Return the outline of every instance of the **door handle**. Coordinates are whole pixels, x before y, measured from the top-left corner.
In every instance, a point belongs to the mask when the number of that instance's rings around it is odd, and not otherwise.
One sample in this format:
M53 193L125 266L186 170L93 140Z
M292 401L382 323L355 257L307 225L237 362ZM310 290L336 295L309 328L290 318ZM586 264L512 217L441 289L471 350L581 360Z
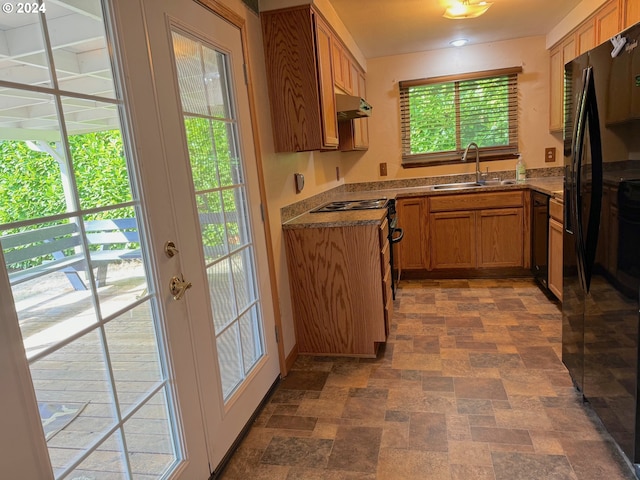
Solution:
M181 277L173 276L170 281L170 291L173 296L174 300L180 300L183 296L187 289L192 288L192 283L184 280L184 276L182 274Z

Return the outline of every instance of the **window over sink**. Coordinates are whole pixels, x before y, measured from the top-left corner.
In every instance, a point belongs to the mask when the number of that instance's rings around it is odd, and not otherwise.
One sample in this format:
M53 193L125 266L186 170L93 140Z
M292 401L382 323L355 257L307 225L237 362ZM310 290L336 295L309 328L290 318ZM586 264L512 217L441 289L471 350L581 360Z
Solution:
M521 66L505 69L477 72L453 76L435 77L403 81L399 82L400 92L402 151L402 167L421 166L460 162L464 150L471 141L478 144L482 161L516 157L518 150L518 74L522 72Z

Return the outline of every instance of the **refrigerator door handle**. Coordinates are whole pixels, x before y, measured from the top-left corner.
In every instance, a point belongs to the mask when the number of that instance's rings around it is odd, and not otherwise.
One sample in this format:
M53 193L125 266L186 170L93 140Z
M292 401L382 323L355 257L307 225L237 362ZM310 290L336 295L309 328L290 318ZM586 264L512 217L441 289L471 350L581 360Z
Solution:
M584 151L585 129L587 118L587 86L591 73L588 67L583 71L582 82L582 89L579 98L579 103L577 109L572 141L572 154L571 177L569 183L571 190L569 194L570 205L568 207L570 210L570 217L573 221L568 223L573 223L573 230L575 234L575 243L577 270L579 280L583 290L588 291L586 279L585 264L585 246L582 217L582 197L581 192L582 188L581 184L582 174L582 162Z
M589 292L595 260L600 222L601 210L603 177L602 166L602 154L599 118L593 72L593 67L589 66L583 71L583 86L574 134L573 153L573 172L575 179L571 182L574 186L573 199L575 203L572 207L575 215L576 249L578 273L583 290ZM583 173L584 143L587 127L589 132L590 152L591 156L590 173L591 181L588 186L590 191L585 193L589 196L589 210L587 214L586 232L583 220L583 210L582 206L584 201L582 187Z
M591 197L585 244L585 275L586 291L589 291L595 260L600 226L603 184L603 161L601 141L600 124L594 80L592 67L588 67L590 71L586 88L586 106L589 132L591 161Z

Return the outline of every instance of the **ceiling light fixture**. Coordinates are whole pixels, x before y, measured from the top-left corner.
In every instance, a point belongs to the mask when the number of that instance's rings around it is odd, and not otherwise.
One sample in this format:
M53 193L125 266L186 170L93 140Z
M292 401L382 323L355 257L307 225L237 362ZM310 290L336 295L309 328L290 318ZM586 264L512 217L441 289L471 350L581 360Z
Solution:
M493 3L484 1L470 3L470 0L459 0L451 4L444 12L443 17L450 19L456 19L475 18L485 13Z
M455 47L461 47L467 44L470 41L467 39L458 39L451 41L450 44Z

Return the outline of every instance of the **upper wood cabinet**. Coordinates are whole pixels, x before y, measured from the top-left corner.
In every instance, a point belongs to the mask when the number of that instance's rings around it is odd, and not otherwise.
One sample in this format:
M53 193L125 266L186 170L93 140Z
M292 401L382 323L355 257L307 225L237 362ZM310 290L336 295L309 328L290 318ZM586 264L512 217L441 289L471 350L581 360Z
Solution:
M640 3L636 0L626 0L625 11L624 27L626 28L640 22Z
M562 131L563 126L564 104L563 100L564 96L564 70L563 51L562 46L556 46L550 52L550 101L549 130L552 132Z
M261 13L266 68L275 148L277 152L290 152L338 149L338 129L335 103L332 52L332 30L309 4L301 7Z
M334 85L346 93L353 94L354 89L352 63L348 52L342 45L337 37L333 36L332 39L332 60L334 68Z
M363 150L367 150L369 146L368 117L338 122L339 126L339 150L344 151ZM351 75L354 85L354 89L353 94L366 99L366 87L364 74L356 67L352 65L351 70Z
M550 98L549 131L554 132L561 132L563 128L564 116L564 65L583 53L605 42L622 30L640 20L640 9L638 0L609 0L571 32L550 49Z
M604 43L623 29L622 14L623 11L621 7L622 0L611 0L604 5L601 9L596 12L595 19L596 45ZM637 2L637 0L632 1Z

